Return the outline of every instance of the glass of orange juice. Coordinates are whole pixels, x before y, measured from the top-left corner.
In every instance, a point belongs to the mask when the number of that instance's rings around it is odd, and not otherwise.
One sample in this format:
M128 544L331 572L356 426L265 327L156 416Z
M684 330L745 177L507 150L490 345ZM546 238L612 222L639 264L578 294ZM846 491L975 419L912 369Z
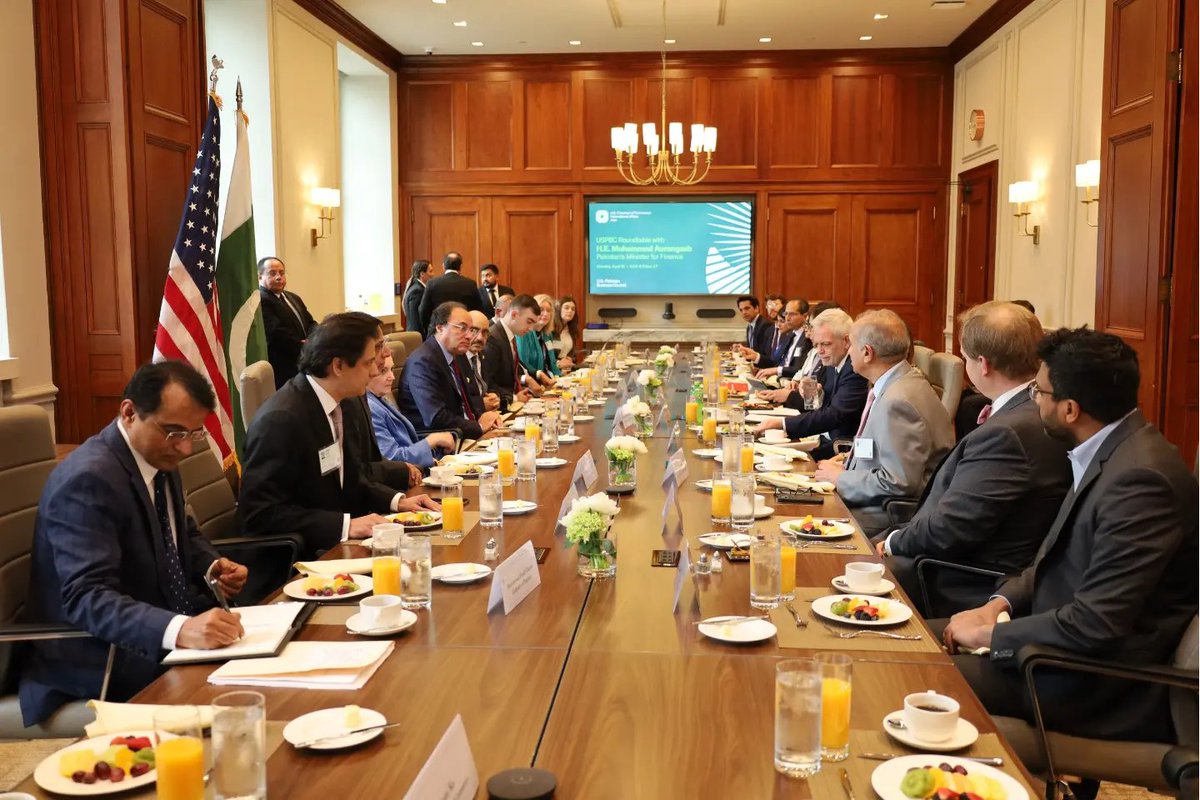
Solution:
M203 800L205 791L204 776L207 770L206 758L202 741L199 710L194 706L168 706L159 708L153 715L155 738L155 764L157 775L156 797L160 800Z
M371 542L373 594L399 596L401 592L399 545L404 532L404 525L393 523L373 525Z
M538 455L542 452L542 431L541 420L537 417L530 416L525 418L524 433L525 440L535 442L535 450Z
M729 524L731 519L732 485L730 480L718 478L712 481L711 504L711 521L715 524Z
M706 415L702 427L702 439L707 443L715 443L717 437L716 430L717 421L714 415Z
M690 425L697 424L698 417L699 403L692 400L690 400L685 403L685 416L686 422Z
M508 485L512 483L516 473L515 460L512 437L506 437L497 438L497 445L498 471L503 484Z
M720 383L718 387L718 403L722 405L726 404L728 400L729 389L728 385L724 383Z
M796 576L796 561L797 553L796 549L784 541L781 546L781 595L787 600L794 600Z
M832 653L818 653L815 658L821 672L822 681L821 742L822 759L828 761L842 761L848 757L851 710L851 681L852 661L848 655Z
M464 535L464 521L462 483L451 486L444 487L440 499L442 518L442 537L451 540L461 539Z
M739 467L742 474L753 474L754 470L754 448L752 444L748 443L743 443L739 451L740 459Z

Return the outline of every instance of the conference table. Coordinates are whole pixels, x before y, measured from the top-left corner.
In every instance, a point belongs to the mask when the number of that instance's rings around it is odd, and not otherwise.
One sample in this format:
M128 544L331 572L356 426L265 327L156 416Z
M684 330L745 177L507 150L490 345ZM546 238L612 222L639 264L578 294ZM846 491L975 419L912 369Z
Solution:
M720 464L693 455L700 442L680 424L688 474L679 492L680 525L672 511L667 534L663 535L664 473L669 435L661 429L646 442L649 453L638 457L637 491L618 497L620 508L610 532L618 548L616 577L593 581L578 576L576 552L555 529L561 501L570 489L575 462L590 449L601 473L593 492L606 487L604 444L610 435L615 404L611 393L604 407L577 411L595 418L575 425L581 441L559 446L566 466L538 470L536 480L505 489L540 504L533 514L505 517L502 529L474 528L456 545L433 547L433 563L484 562L485 541L496 538L501 561L527 542L548 549L539 568L541 584L510 613L486 611L491 579L464 585L434 584L431 609L418 612L418 624L394 637L395 650L361 691L330 691L265 688L267 719L281 723L312 711L354 703L403 724L356 748L332 752L300 751L285 743L273 748L267 763L269 795L297 800L403 795L456 715L461 715L483 786L489 776L508 768L533 766L555 773L559 798L844 798L837 774L846 766L857 800L874 797L869 776L879 762L861 759L860 752L913 753L883 734L882 718L901 708L904 695L931 689L952 696L982 735L968 754L1004 757L1005 768L1035 796L1034 783L924 622L915 616L904 628L922 633L923 641L900 643L872 636L843 642L813 620L804 647L781 646L788 617L776 619L780 636L755 644L729 644L705 638L694 623L715 614L749 614L749 564L727 561L721 574L688 576L674 611L677 569L651 566L652 550L688 548L693 560L705 549L696 538L712 530L709 497L692 483L715 474ZM853 658L851 757L807 780L784 777L773 769L774 669L781 659L810 656L829 649ZM805 597L836 593L830 583L850 560L877 560L859 529L854 532L860 552L832 551L817 546L797 552L795 605L806 612ZM205 682L217 664L173 667L134 699L141 703L205 704L230 689ZM342 624L351 609L326 603L295 636L297 640L340 642L357 639ZM774 528L782 518L805 516L851 517L835 494L818 506L782 504L755 528ZM682 417L690 370L682 359L663 392L673 418ZM327 553L326 558L359 558L370 553L352 542ZM478 489L466 484L467 509L478 508ZM44 798L30 779L21 789Z

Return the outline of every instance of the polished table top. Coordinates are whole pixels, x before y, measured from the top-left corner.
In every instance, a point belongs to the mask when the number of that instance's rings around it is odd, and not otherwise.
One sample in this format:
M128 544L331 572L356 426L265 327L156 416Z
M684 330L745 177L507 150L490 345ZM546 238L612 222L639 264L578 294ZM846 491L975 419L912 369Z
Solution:
M749 613L748 564L727 562L722 574L686 581L677 611L672 613L676 569L651 567L651 550L682 547L676 532L662 539L663 471L668 444L664 433L646 441L649 453L638 458L638 491L618 498L621 510L611 527L618 549L616 578L592 582L577 576L575 552L555 530L558 509L569 488L575 461L590 448L601 473L595 492L606 486L603 446L609 436L614 405L610 396L604 409L589 409L596 419L575 425L581 441L559 447L566 466L538 471L537 481L505 488L508 493L540 503L534 514L506 517L502 530L477 528L456 545L433 547L434 563L483 562L484 542L494 535L503 559L528 541L549 551L540 569L541 585L509 615L485 612L491 580L465 585L434 584L432 610L418 612L418 625L395 637L395 650L363 690L353 692L264 688L269 720L287 721L309 711L355 703L405 724L354 750L320 754L281 745L267 761L270 795L298 799L405 791L454 716L461 713L482 781L504 768L533 765L554 772L563 798L815 797L811 782L779 776L772 767L774 668L777 661L818 651L780 648L776 639L753 645L730 645L704 638L694 623L710 613ZM883 715L900 708L907 693L935 689L961 701L963 717L988 734L996 729L945 652L898 652L869 642L860 649L837 649L854 659L852 728L879 731ZM694 456L696 436L685 431L682 440L690 474L680 491L684 533L694 558L702 549L695 537L711 530L708 496L691 483L714 474L720 465ZM206 683L216 664L174 667L135 699L146 703L204 703L229 689ZM848 560L874 560L873 554L798 552L796 587L827 587ZM777 515L757 525L765 528L788 516L850 516L837 496L829 496L822 507L773 503ZM296 637L302 640L352 641L342 625L308 623ZM682 416L689 369L681 362L666 395L673 417ZM357 544L336 547L327 557L362 557L368 552ZM464 494L477 509L478 491L469 483ZM1015 754L1003 744L1005 758L1015 766ZM871 796L869 788L856 786L859 799ZM895 742L888 752L909 752ZM22 789L38 794L30 779Z

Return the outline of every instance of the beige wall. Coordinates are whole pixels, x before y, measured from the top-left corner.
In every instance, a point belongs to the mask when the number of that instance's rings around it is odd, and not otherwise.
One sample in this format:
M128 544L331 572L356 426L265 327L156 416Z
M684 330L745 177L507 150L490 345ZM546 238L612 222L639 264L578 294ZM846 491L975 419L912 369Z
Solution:
M6 321L6 332L0 332L0 344L7 337L7 354L0 346L0 405L23 402L40 404L52 411L57 390L52 381L51 348L42 206L41 164L38 129L37 88L32 0L8 0L0 3L0 106L4 110L0 117L0 271L3 281L0 292L0 326Z
M1099 157L1104 35L1104 5L1093 0L1037 0L956 65L952 176L998 158L999 172L995 294L996 299L1024 298L1033 302L1045 327L1091 324L1094 318L1096 267L1096 229L1086 225L1079 192L1074 185L1074 164ZM1041 245L1018 235L1007 198L1007 185L1018 180L1037 180L1040 194L1031 209L1030 225L1041 225ZM951 226L949 241L946 344L952 340L956 230ZM985 137L977 143L967 140L966 125L970 111L983 108L986 116Z

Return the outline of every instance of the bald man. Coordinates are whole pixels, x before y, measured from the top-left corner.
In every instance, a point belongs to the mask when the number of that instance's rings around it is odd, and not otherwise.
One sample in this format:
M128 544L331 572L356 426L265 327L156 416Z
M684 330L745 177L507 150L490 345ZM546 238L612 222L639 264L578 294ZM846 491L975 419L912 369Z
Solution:
M497 393L488 391L488 386L483 377L482 353L488 337L490 321L486 314L479 311L470 311L471 326L476 330L478 337L472 340L466 357L474 372L486 411L499 410L501 401Z

